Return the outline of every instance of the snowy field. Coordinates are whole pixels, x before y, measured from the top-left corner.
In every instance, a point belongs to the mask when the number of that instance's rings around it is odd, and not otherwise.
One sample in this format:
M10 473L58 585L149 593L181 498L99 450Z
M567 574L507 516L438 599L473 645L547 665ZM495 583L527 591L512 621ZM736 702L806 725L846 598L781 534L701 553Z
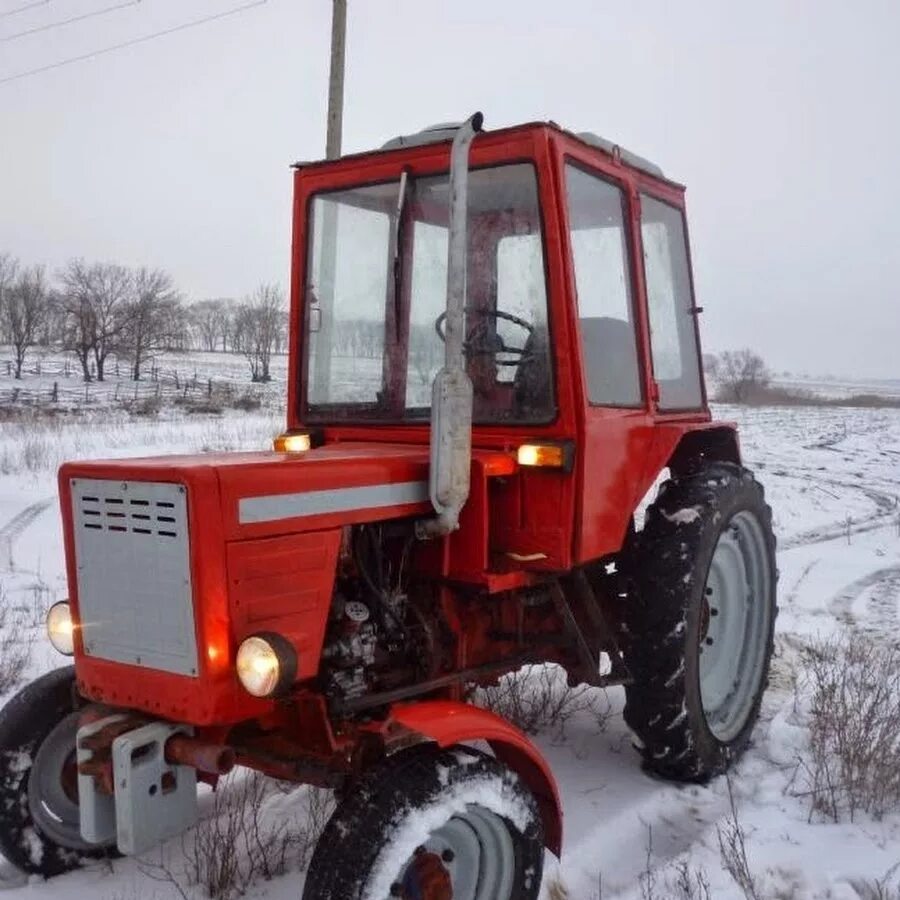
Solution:
M685 897L676 886L679 864L706 878L712 898L872 900L897 894L875 893L875 883L900 862L900 811L877 820L858 812L854 822L833 823L813 811L797 776L797 760L808 744L808 707L800 663L802 647L811 639L860 631L887 645L900 636L900 410L718 408L718 416L739 422L745 459L766 486L779 541L780 605L772 677L752 746L733 774L732 790L756 893L748 895L722 867L718 835L734 821L725 778L704 787L668 785L642 773L621 716L622 692L617 689L595 699L611 712L601 725L594 713L583 711L536 738L559 779L565 812L565 847L561 864L548 856L544 900L636 900ZM223 418L189 416L145 422L117 414L25 425L0 422L0 597L37 636L45 607L65 595L61 539L55 500L55 470L63 459L206 449L265 448L280 425L280 415L264 409L254 413L230 412ZM136 860L122 860L52 880L10 887L9 900L178 898L178 891ZM247 896L296 900L302 888L300 853L290 872L271 881L260 879L249 887ZM306 809L307 790L276 792L265 802L265 815L275 818ZM61 661L39 638L29 677ZM174 840L163 858L177 868L182 844ZM214 816L210 797L205 798L206 817Z

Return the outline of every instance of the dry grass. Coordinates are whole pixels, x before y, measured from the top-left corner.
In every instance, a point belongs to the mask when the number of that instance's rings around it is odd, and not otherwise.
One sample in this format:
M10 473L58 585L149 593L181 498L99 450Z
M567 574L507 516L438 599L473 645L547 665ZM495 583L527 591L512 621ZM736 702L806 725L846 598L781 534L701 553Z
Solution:
M208 417L186 416L183 411L166 410L166 416L133 415L108 409L80 417L24 417L17 420L0 422L0 475L12 475L53 473L65 461L73 459L89 459L142 454L208 451L221 452L255 449L271 449L271 439L283 428L283 417L274 411L262 410L234 413L227 417Z
M34 634L21 612L11 607L7 596L0 586L0 695L4 695L18 687L22 682L31 662L34 643Z
M168 884L187 900L199 889L209 900L235 900L245 894L253 885L305 867L331 813L332 807L331 793L309 788L303 801L290 796L291 812L287 815L281 810L286 796L271 780L255 773L241 773L223 780L215 796L212 814L182 838L182 858L177 864L163 854L159 862L139 861L140 868L149 878Z
M570 895L564 883L558 879L554 879L548 886L548 900L570 900Z
M653 863L653 834L652 827L647 825L646 859L644 871L638 876L642 900L711 900L712 896L707 876L703 868L693 868L685 859L669 866L659 873Z
M603 728L610 714L610 706L605 692L585 685L569 687L564 670L554 664L528 666L500 678L497 684L477 689L472 699L474 703L505 718L529 735L550 732L559 737L563 736L567 725L576 715L585 714Z
M674 900L713 900L707 876L703 868L693 868L685 861L681 861L675 867L675 873L673 879L669 882L670 888L674 893Z
M803 655L803 676L798 687L798 705L808 704L809 743L806 752L801 755L792 785L793 793L810 799L810 816L818 814L836 822L845 818L852 822L862 811L878 819L900 807L900 649L880 643L865 634L854 632L810 645Z
M747 851L747 835L740 821L730 776L726 774L726 781L729 800L729 815L724 824L717 827L721 864L741 890L747 900L761 900L756 881L751 869Z

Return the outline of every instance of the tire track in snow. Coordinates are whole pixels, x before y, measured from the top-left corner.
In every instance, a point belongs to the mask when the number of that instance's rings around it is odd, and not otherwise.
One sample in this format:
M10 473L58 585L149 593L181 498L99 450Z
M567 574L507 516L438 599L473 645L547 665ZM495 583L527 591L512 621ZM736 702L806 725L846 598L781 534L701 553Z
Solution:
M876 530L894 524L900 507L900 482L883 471L876 474L871 468L873 458L870 447L842 446L846 440L860 436L863 432L849 430L845 424L835 424L802 446L808 452L825 451L842 454L842 463L836 472L832 463L811 465L812 459L801 462L795 458L787 459L769 468L777 475L790 476L810 482L812 487L825 491L829 487L860 492L875 506L874 510L854 521L840 520L805 530L780 540L778 550L787 550L823 543L851 535ZM864 433L868 440L888 430L888 424L879 424ZM900 455L900 451L883 449L879 452ZM845 479L854 474L864 483ZM878 487L872 486L872 479L880 483Z
M788 550L826 542L850 535L867 532L893 525L900 500L897 494L890 493L870 487L831 479L821 479L822 483L845 489L861 490L877 507L873 512L857 521L840 521L800 532L779 542L779 549Z
M15 516L4 526L0 530L0 540L12 540L18 537L43 511L49 507L55 498L51 497L36 502L28 506Z
M13 558L12 549L15 541L38 517L45 510L54 502L55 497L51 496L31 504L21 511L2 527L0 527L0 568L9 570L13 568Z
M900 564L878 569L852 582L832 597L828 604L829 612L842 623L852 628L876 633L881 636L900 636L900 613L898 613L898 600L900 600ZM871 591L866 605L869 612L864 624L860 623L853 609L854 603L867 591Z
M811 561L806 565L794 584L790 591L785 598L785 605L790 605L794 603L797 598L801 586L809 575L812 569L821 562L820 557Z

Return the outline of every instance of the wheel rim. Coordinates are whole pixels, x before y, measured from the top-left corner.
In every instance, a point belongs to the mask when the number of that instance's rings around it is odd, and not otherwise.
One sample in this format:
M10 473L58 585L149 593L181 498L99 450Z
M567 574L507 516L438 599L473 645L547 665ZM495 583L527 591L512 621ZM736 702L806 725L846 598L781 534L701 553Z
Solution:
M727 743L741 732L753 708L764 674L772 604L772 562L763 529L755 515L747 510L734 515L719 537L706 580L699 637L700 645L699 679L702 704L708 727L719 741Z
M404 866L391 890L391 896L415 900L512 900L513 883L515 871L515 853L512 836L506 823L501 817L481 806L469 805L464 813L457 814L441 827L433 831Z
M34 758L28 780L28 802L31 818L39 831L61 847L77 851L86 851L97 848L83 840L80 829L80 817L77 796L77 770L75 766L75 751L78 722L78 713L72 713L56 725L43 741Z

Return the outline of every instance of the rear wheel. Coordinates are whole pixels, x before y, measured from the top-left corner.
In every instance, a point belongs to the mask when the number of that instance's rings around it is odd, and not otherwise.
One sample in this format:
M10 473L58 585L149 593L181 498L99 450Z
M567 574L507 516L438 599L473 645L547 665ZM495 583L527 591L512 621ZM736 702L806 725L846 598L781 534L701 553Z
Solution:
M373 770L336 810L316 848L306 881L303 900L388 900L395 897L411 900L534 900L539 894L543 860L542 831L534 798L515 775L493 758L465 746L441 750L429 746L400 753Z
M646 767L662 775L681 780L703 780L724 770L745 748L758 715L772 650L776 600L775 541L763 490L748 470L727 463L714 463L664 484L655 503L648 510L644 529L639 537L633 572L635 591L624 612L626 662L635 680L626 690L625 720L639 739Z
M114 854L114 849L90 844L81 839L75 752L79 716L73 709L74 668L66 667L48 673L27 686L0 711L0 853L24 872L51 877L78 867L85 861Z

